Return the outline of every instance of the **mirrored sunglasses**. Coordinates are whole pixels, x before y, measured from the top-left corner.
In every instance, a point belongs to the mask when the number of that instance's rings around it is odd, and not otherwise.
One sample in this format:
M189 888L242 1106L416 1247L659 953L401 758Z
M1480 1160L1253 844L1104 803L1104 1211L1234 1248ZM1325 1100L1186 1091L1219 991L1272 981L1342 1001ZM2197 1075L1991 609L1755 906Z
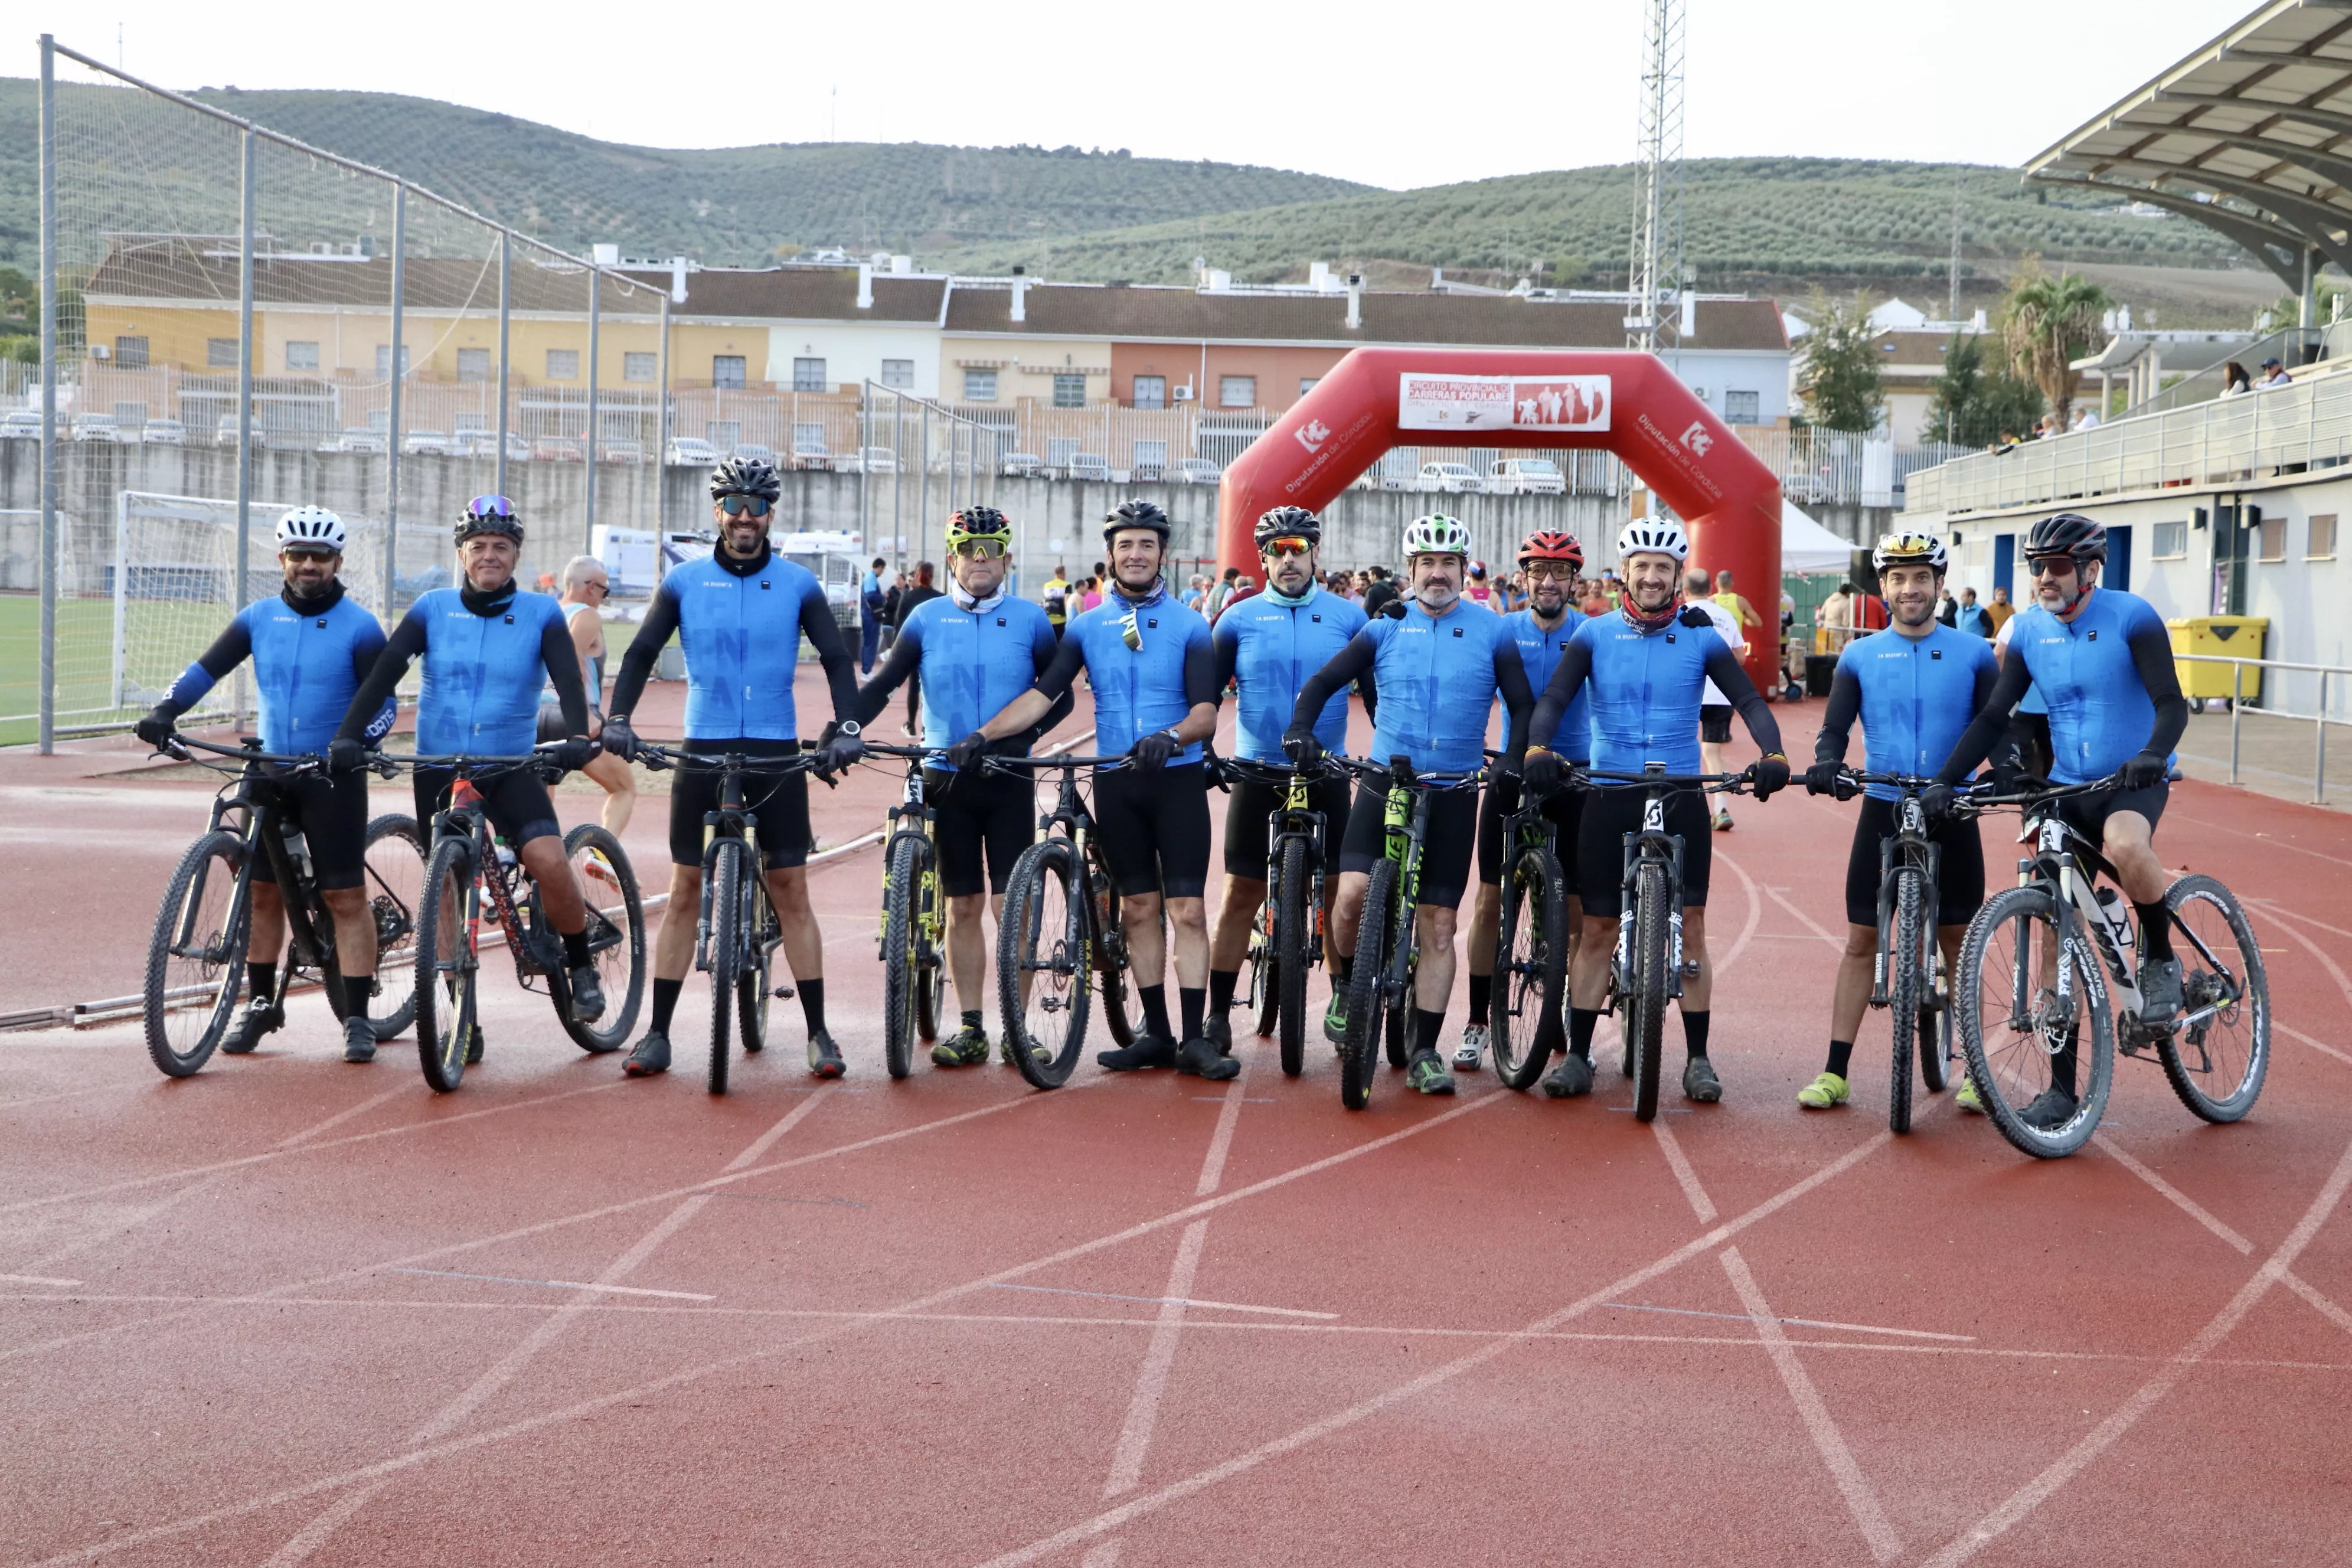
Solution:
M1269 540L1264 548L1262 554L1276 557L1289 555L1304 557L1311 553L1315 546L1309 540L1297 536L1286 536Z
M959 542L955 548L957 553L970 558L985 559L1002 558L1006 552L1006 542L997 539L968 539Z
M467 511L469 516L481 519L509 518L516 515L516 509L513 503L505 496L493 494L476 497L468 504Z
M2062 577L2074 574L2076 569L2075 563L2071 556L2058 555L2028 561L2029 574L2036 578L2044 576Z
M772 506L766 498L738 494L731 494L719 498L719 504L728 517L748 516L758 518L768 516Z

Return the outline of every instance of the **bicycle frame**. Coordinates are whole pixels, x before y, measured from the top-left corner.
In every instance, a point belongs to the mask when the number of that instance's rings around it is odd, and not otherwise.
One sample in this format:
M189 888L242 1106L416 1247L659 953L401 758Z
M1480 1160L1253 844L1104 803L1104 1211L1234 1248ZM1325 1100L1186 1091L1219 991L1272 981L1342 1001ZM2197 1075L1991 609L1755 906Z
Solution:
M1623 855L1619 922L1612 971L1612 984L1619 994L1630 994L1633 988L1633 941L1636 922L1630 917L1635 906L1639 868L1645 861L1665 860L1669 885L1667 998L1678 999L1683 995L1685 973L1683 910L1684 847L1680 837L1666 831L1663 819L1665 804L1673 790L1662 783L1647 785L1641 828L1622 836Z
M922 844L919 884L910 896L910 910L917 938L935 951L944 951L945 905L940 892L936 833L937 812L928 803L924 773L927 761L936 753L917 748L873 748L869 750L908 758L900 801L887 813L883 857L886 884L877 944L887 944L888 919L888 878L896 847L903 838L919 838ZM888 962L887 945L879 946L878 961Z
M1929 839L1918 789L1906 786L1897 805L1896 835L1881 842L1877 915L1878 938L1869 1005L1882 1008L1888 1005L1895 906L1893 875L1900 857L1913 857L1924 872L1923 903L1932 928L1939 910L1940 847ZM1935 989L1931 974L1927 998L1930 1007L1941 1008L1944 1000ZM1939 934L1935 944L1934 967L1938 973L1945 965Z
M452 786L450 805L434 816L432 842L436 846L445 836L461 836L471 839L475 870L465 912L467 956L478 962L482 896L488 894L493 922L503 931L515 960L518 982L529 990L537 977L562 970L561 949L551 954L535 948L532 938L548 941L553 936L543 920L535 921L527 932L513 891L514 881L523 874L518 853L504 847L495 837L478 787L462 771Z
M299 967L322 970L333 948L332 921L316 922L311 918L318 890L309 876L299 869L289 848L272 777L260 771L266 763L293 763L299 772L318 770L316 758L281 757L261 752L258 741L249 740L235 750L179 737L176 742L238 759L244 764L234 783L216 795L209 815L207 833L223 830L231 813L242 813L241 826L233 830L246 847L232 895L234 907L247 910L246 937L250 942L250 896L259 856L267 858L278 888L289 933L288 961L278 984L282 997ZM201 881L191 891L171 949L174 956L203 960L210 955L190 951L195 921L202 905Z

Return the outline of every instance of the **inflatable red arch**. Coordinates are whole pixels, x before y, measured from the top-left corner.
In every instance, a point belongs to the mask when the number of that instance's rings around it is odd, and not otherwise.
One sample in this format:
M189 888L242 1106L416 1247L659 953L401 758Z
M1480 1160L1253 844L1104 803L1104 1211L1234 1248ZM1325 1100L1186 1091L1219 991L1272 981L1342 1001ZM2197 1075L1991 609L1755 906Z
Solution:
M1747 667L1761 690L1777 690L1781 494L1777 478L1657 357L1633 352L1513 352L1360 348L1353 351L1226 469L1220 494L1219 565L1256 569L1252 527L1264 510L1287 503L1321 510L1392 446L1611 449L1686 524L1696 565L1734 572L1738 586L1767 621L1766 635L1750 637Z

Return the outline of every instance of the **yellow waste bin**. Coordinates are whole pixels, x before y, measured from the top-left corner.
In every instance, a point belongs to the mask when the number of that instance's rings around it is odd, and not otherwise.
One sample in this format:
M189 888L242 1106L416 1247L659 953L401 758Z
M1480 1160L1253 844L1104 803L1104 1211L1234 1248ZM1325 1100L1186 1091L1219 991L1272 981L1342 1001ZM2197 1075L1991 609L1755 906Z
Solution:
M2267 627L2267 617L2210 616L2168 620L2167 624L2173 652L2225 658L2262 658ZM2198 659L2175 663L2183 694L2200 707L2204 700L2231 698L2234 690L2248 705L2260 705L2263 670Z

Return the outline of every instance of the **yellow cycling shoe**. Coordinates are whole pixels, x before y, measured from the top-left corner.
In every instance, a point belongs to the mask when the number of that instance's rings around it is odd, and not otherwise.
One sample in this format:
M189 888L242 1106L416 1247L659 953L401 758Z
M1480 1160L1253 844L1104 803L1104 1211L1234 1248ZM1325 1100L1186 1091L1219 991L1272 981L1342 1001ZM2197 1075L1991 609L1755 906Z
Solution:
M1839 1074L1823 1071L1810 1084L1799 1092L1797 1099L1800 1105L1809 1109L1829 1109L1847 1103L1850 1098L1850 1087L1847 1079Z
M1956 1104L1960 1111L1982 1115L1986 1112L1978 1093L1972 1077L1963 1072L1960 1077L1956 1096Z

